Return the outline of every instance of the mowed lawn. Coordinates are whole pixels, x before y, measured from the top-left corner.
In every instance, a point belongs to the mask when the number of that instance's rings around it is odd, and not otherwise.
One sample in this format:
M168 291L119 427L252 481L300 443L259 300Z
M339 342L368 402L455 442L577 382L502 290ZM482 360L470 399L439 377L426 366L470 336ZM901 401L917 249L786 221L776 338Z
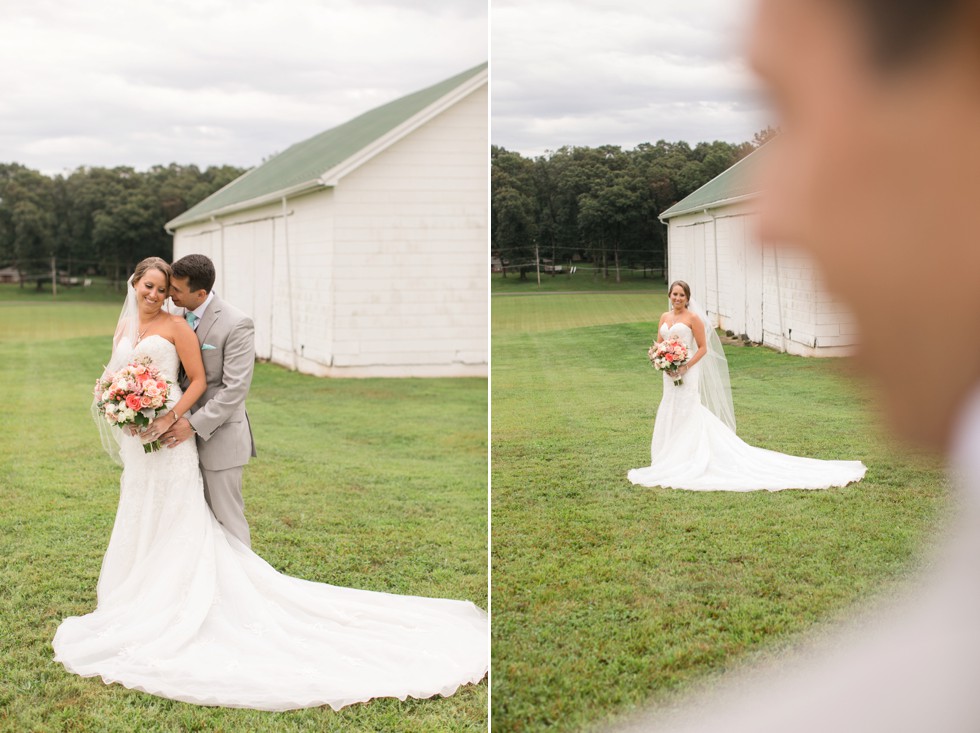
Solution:
M280 713L192 706L70 675L52 659L51 639L62 617L89 612L95 607L98 572L114 519L120 470L102 452L89 413L91 387L105 360L121 299L109 290L102 297L68 292L58 300L2 289L0 308L0 550L0 731L485 731L487 724L487 683L462 689L452 698L416 701L380 700L334 712L328 708ZM344 586L397 593L466 599L487 608L487 512L486 379L325 380L292 373L271 364L258 364L248 404L259 452L245 472L245 498L255 551L280 570L299 577Z
M949 509L947 486L939 460L900 451L879 426L879 411L869 390L848 379L849 360L804 359L754 347L727 347L739 434L751 444L799 455L863 460L869 468L865 481L843 488L811 492L701 493L631 486L625 472L649 463L649 443L662 385L645 356L667 297L660 293L611 292L492 297L493 340L491 398L493 664L492 717L494 732L602 730L609 720L640 705L671 704L696 682L744 662L750 655L782 648L819 622L841 618L872 596L899 585L919 564Z

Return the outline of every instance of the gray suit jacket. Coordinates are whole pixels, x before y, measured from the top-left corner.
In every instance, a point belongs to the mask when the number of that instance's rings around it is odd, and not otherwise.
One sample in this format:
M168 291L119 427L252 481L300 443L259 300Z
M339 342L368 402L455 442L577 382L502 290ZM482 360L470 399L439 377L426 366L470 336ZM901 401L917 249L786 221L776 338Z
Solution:
M255 359L253 322L246 314L224 302L215 294L196 330L206 375L207 389L198 402L191 408L189 421L196 431L200 463L206 470L222 470L245 465L251 457L256 455L254 442L245 408L245 401L252 379Z

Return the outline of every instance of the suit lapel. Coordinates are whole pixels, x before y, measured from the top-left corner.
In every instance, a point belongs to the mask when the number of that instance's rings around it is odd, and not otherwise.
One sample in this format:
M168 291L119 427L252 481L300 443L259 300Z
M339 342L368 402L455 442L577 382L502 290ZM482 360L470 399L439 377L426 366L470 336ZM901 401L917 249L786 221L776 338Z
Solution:
M222 309L223 304L216 294L211 301L197 327L196 332L199 342L203 346L206 342L206 338L211 328L216 321Z

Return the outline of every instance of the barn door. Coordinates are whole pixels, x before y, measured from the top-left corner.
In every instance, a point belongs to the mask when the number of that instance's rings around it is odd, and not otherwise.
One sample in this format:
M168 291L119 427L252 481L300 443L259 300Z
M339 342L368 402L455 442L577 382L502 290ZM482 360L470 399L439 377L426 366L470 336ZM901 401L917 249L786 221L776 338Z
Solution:
M752 341L759 343L763 342L763 253L761 244L754 235L757 223L749 217L743 217L743 238L745 250L745 332Z
M689 284L692 289L692 297L700 302L703 308L707 309L708 305L707 290L707 253L708 249L706 245L707 237L707 223L698 223L693 228L693 238L691 253L691 280Z
M253 279L251 283L253 302L253 316L255 327L255 348L257 356L264 359L272 359L272 307L273 277L273 249L275 245L274 236L275 220L269 219L255 223L252 231L253 235L251 251L254 264Z
M729 317L720 323L721 328L729 329L739 334L746 333L746 311L747 305L746 290L747 286L746 263L748 244L746 240L746 229L744 225L745 217L740 216L726 219L729 235L730 251L733 263L733 267L723 275L722 279L729 293L728 312Z

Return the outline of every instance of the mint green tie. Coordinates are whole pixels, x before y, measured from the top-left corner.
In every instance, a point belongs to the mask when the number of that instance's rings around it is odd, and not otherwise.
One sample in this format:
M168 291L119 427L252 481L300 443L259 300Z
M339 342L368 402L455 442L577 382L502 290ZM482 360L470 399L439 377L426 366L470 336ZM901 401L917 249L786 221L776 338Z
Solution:
M186 321L192 328L196 330L195 327L196 322L200 319L192 312L188 311L184 316Z

